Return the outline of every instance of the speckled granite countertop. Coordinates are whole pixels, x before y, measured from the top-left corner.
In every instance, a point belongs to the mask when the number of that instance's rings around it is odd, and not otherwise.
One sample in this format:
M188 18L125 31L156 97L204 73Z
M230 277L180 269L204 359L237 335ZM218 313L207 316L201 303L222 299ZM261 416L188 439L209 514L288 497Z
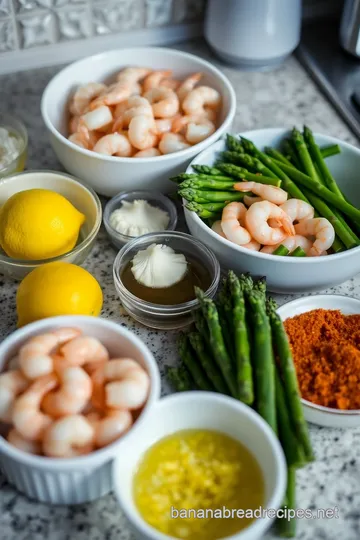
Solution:
M290 58L278 70L267 73L244 73L220 64L199 40L175 47L210 59L228 76L235 88L238 102L234 131L264 127L285 126L307 123L316 131L324 132L354 144L358 143L294 58ZM360 429L352 430L327 429L311 426L311 434L318 461L298 473L298 508L339 508L339 519L299 520L297 540L359 540L360 533ZM123 516L111 494L91 504L74 507L52 507L30 501L16 492L0 474L0 539L8 540L133 540ZM27 167L33 169L61 169L49 145L40 113L40 100L43 89L60 68L56 67L13 74L0 77L0 111L11 111L23 119L29 131L30 145ZM175 336L172 332L165 333L147 330L121 314L112 278L112 266L116 253L108 241L105 232L101 230L95 247L85 266L102 284L105 299L103 315L129 328L141 337L155 355L161 368L164 363L176 363ZM0 334L3 338L15 329L15 298L16 284L0 278ZM360 276L326 292L350 295L360 298ZM294 296L277 296L280 305ZM164 380L163 394L169 390Z

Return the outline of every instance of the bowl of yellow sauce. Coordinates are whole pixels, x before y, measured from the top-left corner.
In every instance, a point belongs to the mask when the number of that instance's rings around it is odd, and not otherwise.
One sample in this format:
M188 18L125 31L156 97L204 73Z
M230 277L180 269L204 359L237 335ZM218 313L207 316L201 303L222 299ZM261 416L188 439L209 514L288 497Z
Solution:
M122 449L121 456L114 461L113 472L114 490L120 505L127 518L136 538L144 540L168 540L172 539L201 540L216 540L224 538L234 540L255 540L261 537L270 526L272 519L267 515L257 520L259 509L278 509L282 503L286 486L286 462L280 445L272 430L255 411L233 398L209 392L184 392L163 398L154 407L146 423L131 444Z

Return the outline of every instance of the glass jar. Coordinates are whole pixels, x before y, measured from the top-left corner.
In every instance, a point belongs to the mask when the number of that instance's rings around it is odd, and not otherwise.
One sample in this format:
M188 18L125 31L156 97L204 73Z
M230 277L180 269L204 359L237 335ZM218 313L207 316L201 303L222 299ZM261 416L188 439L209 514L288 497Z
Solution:
M1 112L0 117L0 128L4 128L19 139L21 143L18 154L10 163L3 167L0 165L0 178L24 171L27 156L28 142L28 135L24 124L19 120L10 115Z

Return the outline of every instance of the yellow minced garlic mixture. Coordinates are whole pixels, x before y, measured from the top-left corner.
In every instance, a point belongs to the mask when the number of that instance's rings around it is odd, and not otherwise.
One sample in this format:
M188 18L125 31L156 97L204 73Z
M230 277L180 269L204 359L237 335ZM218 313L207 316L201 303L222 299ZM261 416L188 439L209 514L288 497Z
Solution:
M208 430L184 430L160 440L145 453L134 478L134 495L135 503L144 520L159 531L179 539L195 540L216 540L235 533L249 525L251 518L237 518L235 512L233 518L221 517L218 511L213 518L207 510L254 510L264 504L264 482L261 470L255 458L241 443L221 433Z

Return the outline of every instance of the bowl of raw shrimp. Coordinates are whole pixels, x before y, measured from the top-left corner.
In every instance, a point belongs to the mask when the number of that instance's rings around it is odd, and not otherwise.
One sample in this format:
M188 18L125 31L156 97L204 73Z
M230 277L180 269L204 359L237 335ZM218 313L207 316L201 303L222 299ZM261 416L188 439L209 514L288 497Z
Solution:
M326 241L330 246L334 240L332 226L316 233L303 227L300 223L305 218L313 219L314 209L302 202L287 198L286 193L284 200L274 200L269 206L279 208L284 204L288 207L285 212L291 218L283 220L280 210L274 209L275 214L257 213L255 203L251 215L251 227L248 245L244 248L244 239L240 239L241 245L236 243L240 230L236 232L232 242L218 229L185 207L186 221L192 235L199 239L215 253L222 267L230 268L241 273L248 272L256 276L266 276L269 291L287 294L320 291L344 282L360 272L360 246L334 253L328 252L320 252L316 247ZM358 173L360 166L360 150L349 144L330 136L314 133L315 142L322 148L334 145L339 145L341 152L327 159L326 163L346 199L356 208L360 208L360 191L358 187ZM266 231L272 233L271 228L281 228L289 231L277 241L281 244L288 244L288 249L293 250L294 222L296 235L302 237L297 245L306 251L308 256L298 257L273 255L275 241L271 238L271 246L262 246L254 239L270 217ZM251 140L261 152L268 147L280 149L284 140L290 136L291 130L279 128L270 128L246 132L239 135ZM226 148L225 139L217 142L194 159L187 169L187 173L194 173L193 164L213 166ZM282 189L271 190L272 186L256 187L264 191L251 194L265 199L281 195ZM235 217L241 223L241 215L231 215L231 207L229 207L229 215L224 217L229 220L228 227L231 227L231 219ZM248 213L252 207L250 199L245 209ZM271 217L276 222L271 224ZM283 221L276 223L277 218ZM298 219L300 227L296 224Z
M111 197L122 191L152 189L166 193L173 187L168 178L184 170L195 156L213 143L230 128L235 114L236 104L235 92L227 78L211 64L194 55L166 48L134 48L114 50L89 57L73 63L62 70L49 82L42 96L41 108L42 116L48 131L51 144L59 160L66 170L77 176L99 193Z
M149 413L160 394L160 377L155 358L141 340L124 327L105 319L83 316L61 316L46 319L30 324L14 332L0 344L0 465L9 482L30 498L52 504L80 504L100 497L113 489L111 468L113 457L121 455L122 444L127 441L146 423Z

